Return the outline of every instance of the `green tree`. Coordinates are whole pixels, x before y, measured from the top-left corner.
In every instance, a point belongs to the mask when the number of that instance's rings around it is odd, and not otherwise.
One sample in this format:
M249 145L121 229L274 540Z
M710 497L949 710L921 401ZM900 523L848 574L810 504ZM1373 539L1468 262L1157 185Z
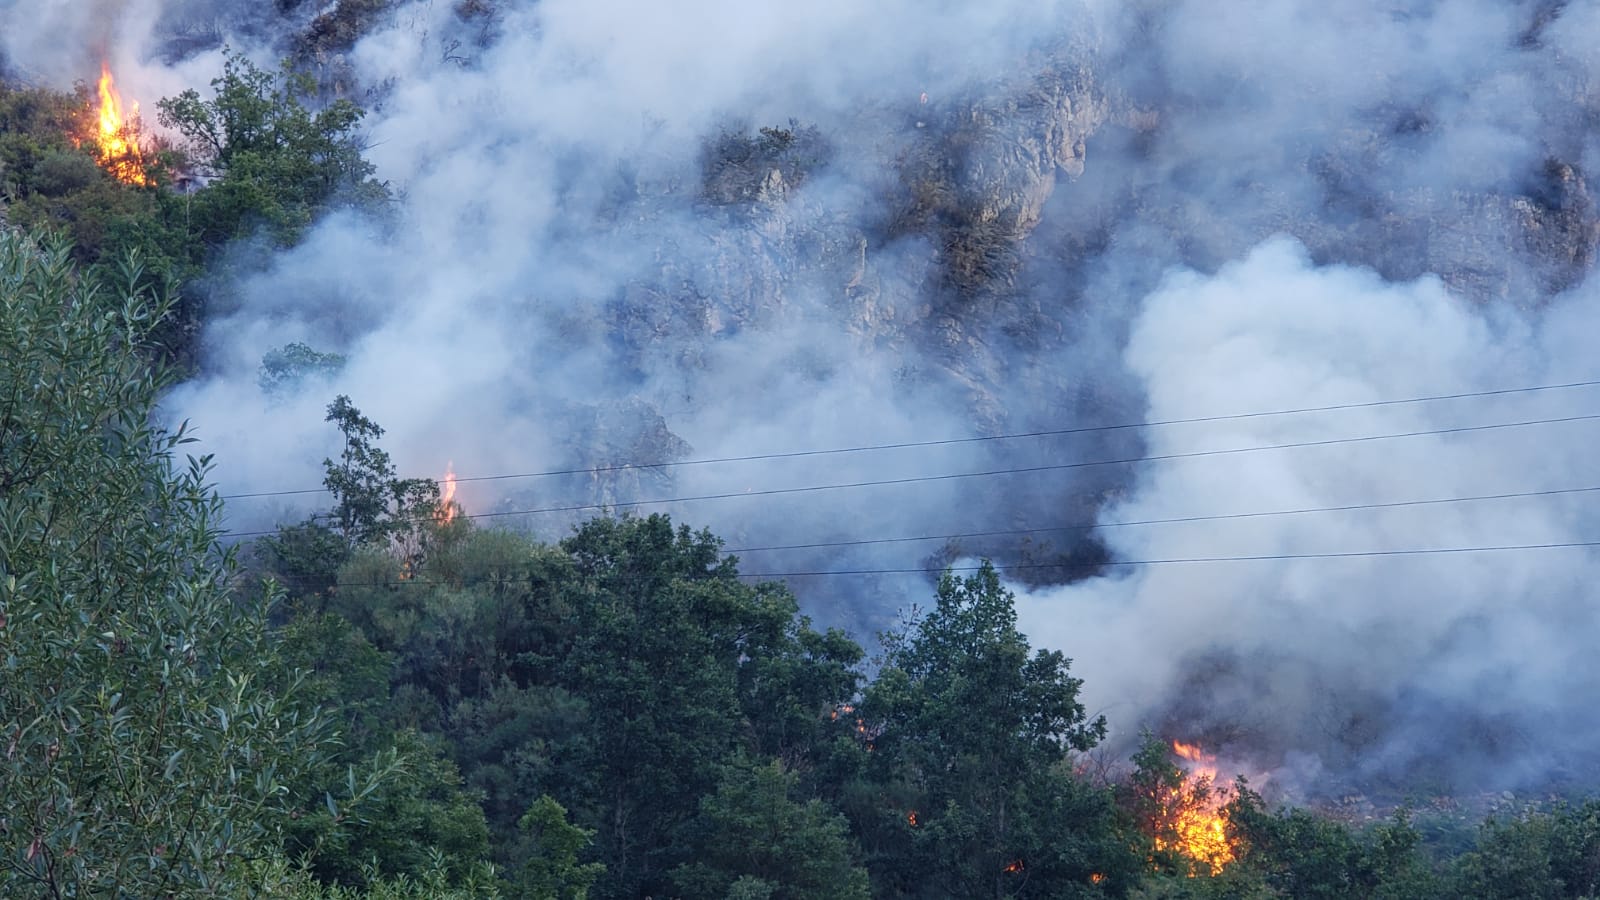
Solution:
M1600 895L1600 801L1590 801L1578 806L1559 804L1549 809L1487 820L1480 828L1476 847L1456 861L1450 884L1455 896L1470 896L1496 900L1514 898L1585 898Z
M996 570L988 563L964 579L947 572L940 579L935 607L920 621L884 637L885 665L860 704L874 746L867 773L877 792L859 794L852 807L881 890L904 896L1013 896L1089 889L1093 876L1124 878L1131 865L1109 793L1077 782L1070 774L1070 752L1088 750L1105 735L1105 721L1089 717L1078 698L1081 681L1068 675L1068 661L1060 652L1031 649L1017 628L1013 596L1001 586Z
M272 396L296 389L309 378L325 378L338 372L345 364L345 357L339 354L318 352L305 343L294 342L269 352L263 357L258 383L264 393Z
M344 394L328 406L326 421L337 424L343 438L339 460L324 459L325 484L336 504L328 517L351 549L364 544L386 545L392 540L415 540L428 525L439 502L439 486L431 479L399 479L389 456L376 442L385 430L363 415Z
M522 834L517 828L531 798L556 789L580 795L590 786L582 761L593 756L592 740L588 732L588 704L563 687L544 685L517 686L508 679L484 696L462 699L442 715L455 755L470 786L484 797L484 809L500 843L501 857L511 863L527 855L513 847L521 842Z
M171 377L140 355L169 305L138 292L142 272L132 262L121 266L123 291L109 295L74 273L67 247L0 230L0 668L0 852L0 893L9 896L164 896L201 891L225 882L244 860L273 854L283 822L297 803L287 786L325 755L327 736L316 715L295 703L296 683L280 679L263 613L271 595L234 594L232 557L219 548L221 502L206 483L207 459L176 460L187 435L153 426L156 399Z
M863 679L858 667L865 655L859 644L837 628L817 633L805 616L791 615L780 631L764 637L770 651L751 657L740 668L740 698L745 718L750 722L754 753L778 758L797 772L820 766L826 768L837 750L833 742L852 731L853 716L847 713L841 722L839 711L858 695ZM777 591L780 603L787 592L777 584L758 586L757 591ZM830 774L818 773L825 781L812 780L812 787L824 787Z
M1370 849L1347 826L1303 810L1287 809L1275 815L1266 810L1259 795L1240 783L1237 797L1227 806L1228 825L1246 851L1234 866L1259 871L1264 881L1284 895L1310 900L1342 898L1373 897L1393 859L1374 859Z
M779 900L827 900L853 898L864 900L871 895L866 871L855 864L846 819L819 799L792 800L799 780L776 762L760 765L741 761L729 765L715 793L701 799L699 816L687 826L695 841L694 861L674 869L673 879L684 896L725 897L738 893L735 886L743 883L746 892L759 883L765 896Z
M336 762L351 760L345 766L324 766L310 786L324 798L323 803L300 814L287 830L290 856L303 860L319 879L329 883L366 884L375 877L420 876L437 870L451 886L488 878L489 831L477 799L462 791L458 770L433 742L403 730L393 735L381 735L375 753L364 747L353 747ZM357 773L383 773L358 787ZM341 787L345 802L332 800Z
M578 811L597 828L596 842L608 870L595 891L604 896L635 896L667 889L666 873L689 858L681 827L695 814L700 798L714 791L727 761L751 749L751 737L777 730L758 699L803 697L817 719L849 696L826 697L827 676L818 684L779 684L788 672L817 673L816 659L800 662L806 652L794 631L797 608L793 596L778 584L751 585L739 579L735 560L720 554L720 542L708 532L673 527L667 516L590 521L560 545L571 559L573 575L564 592L577 624L560 676L562 685L588 702L592 743L583 767L593 786ZM855 682L839 677L830 683L844 689ZM827 673L837 661L823 661L819 668Z
M374 212L388 200L387 188L371 178L373 167L362 156L357 128L365 112L348 100L337 100L314 112L306 103L315 93L310 78L287 71L278 75L260 70L240 55L228 53L222 75L212 81L213 97L205 100L193 88L158 103L160 122L181 134L191 162L221 177L198 194L186 212L192 230L207 246L221 246L261 224L279 245L292 245L317 216L339 206Z
M441 739L418 734L395 710L390 688L395 655L373 646L349 621L335 614L304 611L282 629L279 655L285 668L301 674L304 693L341 726L341 744L297 786L299 793L319 800L294 818L284 831L287 850L319 878L330 883L364 884L376 877L405 876L420 878L437 871L452 885L466 884L486 874L490 834L479 795L465 786Z
M412 765L416 797L434 806L431 813L400 811L379 817L395 822L443 816L455 793L472 796L492 830L497 857L514 869L525 836L516 826L534 797L585 782L575 747L587 744L587 704L555 683L555 673L573 625L571 611L559 602L557 584L572 573L565 554L508 532L452 527L435 530L431 553L410 571L394 546L370 544L356 549L329 587L296 598L297 617L284 629L287 655L298 668L314 673L311 684L318 699L343 715L352 764L399 743L410 744L405 732L417 728L449 751L466 782L458 788L438 785L438 767ZM336 849L343 876L368 862L373 839L355 834ZM400 836L426 847L441 843L415 828ZM387 827L370 816L365 830ZM335 868L318 862L317 872L326 876ZM299 842L310 846L316 830Z
M666 517L589 521L561 545L572 558L576 577L569 591L580 625L567 658L562 680L589 701L593 752L584 767L597 786L591 809L607 874L600 887L602 896L635 896L664 889L665 871L684 860L685 849L674 839L681 825L694 813L699 797L715 788L720 764L738 746L741 730L737 672L747 633L771 631L786 611L761 605L752 588L739 582L732 562L724 559L712 535L674 528Z
M604 871L604 864L579 862L580 854L592 844L593 832L573 825L568 821L566 809L548 795L542 795L519 821L519 827L526 837L526 845L520 848L525 858L513 876L513 896L527 900L586 900L590 886Z
M251 558L285 586L298 606L314 603L317 609L324 607L327 596L335 586L340 568L348 561L351 553L351 542L337 531L313 518L295 525L281 526L275 534L262 538L252 549Z
M478 874L461 884L455 884L440 863L419 875L402 875L385 877L369 871L362 885L331 885L318 880L314 874L303 866L298 867L280 859L270 859L253 866L233 884L219 891L219 896L241 900L377 900L499 900L502 896L498 880L491 875Z
M446 742L468 788L480 793L498 858L512 875L535 854L519 821L542 794L564 798L578 827L594 832L593 857L606 866L591 891L598 896L632 896L671 888L671 871L697 854L688 825L735 758L782 759L804 794L825 787L838 771L853 771L863 752L849 719L835 716L859 689L861 648L839 632L814 632L782 585L744 583L714 537L680 528L661 517L590 522L557 548L506 532L472 528L431 529L429 552L413 566L394 545L373 539L355 549L317 601L304 603L289 633L313 646L296 664L338 679L340 695L359 720L381 719L390 727L413 726ZM379 501L392 477L386 459L359 449L341 462L376 475L363 481ZM381 700L368 695L367 650L388 659L389 684ZM355 443L379 437L346 409ZM370 504L380 530L386 513Z

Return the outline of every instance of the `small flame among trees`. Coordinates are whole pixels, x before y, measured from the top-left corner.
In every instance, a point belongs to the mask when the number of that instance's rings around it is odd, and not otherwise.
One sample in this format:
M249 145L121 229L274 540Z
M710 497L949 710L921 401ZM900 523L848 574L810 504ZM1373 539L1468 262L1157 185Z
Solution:
M457 478L453 470L453 462L447 464L447 470L440 483L440 495L434 518L436 523L441 526L448 525L453 522L460 512L460 506L454 501L457 489Z
M851 704L845 704L832 711L831 720L838 721L842 713L848 717L856 713L856 707ZM853 727L856 734L864 738L869 736L869 731L864 718L858 715L854 719Z
M99 106L95 133L92 139L98 149L99 164L121 182L138 186L149 186L151 182L137 137L138 104L133 104L131 115L124 117L122 100L107 62L102 62L102 70L98 85Z

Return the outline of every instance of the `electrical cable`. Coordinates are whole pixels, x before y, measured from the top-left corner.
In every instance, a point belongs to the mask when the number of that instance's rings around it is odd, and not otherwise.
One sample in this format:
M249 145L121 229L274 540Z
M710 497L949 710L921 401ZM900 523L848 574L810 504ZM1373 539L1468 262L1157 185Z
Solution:
M924 483L993 476L1067 470L1112 465L1179 460L1278 450L1330 446L1427 436L1474 433L1513 428L1596 420L1600 413L1550 418L1318 440L1150 455L1104 460L1079 461L961 473L953 473L783 488L729 492L701 495L556 506L467 514L459 517L476 520L551 513L614 510L643 506L810 493L825 491ZM229 537L248 537L277 533L271 530L251 532L225 532Z
M890 443L653 463L632 463L569 469L478 476L456 477L455 482L461 483L584 474L596 474L633 469L654 469L781 459L973 443L1225 421L1367 408L1600 386L1600 379L1531 386L1299 408L1170 419L1151 422L1136 422L968 437ZM228 500L327 493L327 487L249 492L222 495L221 499Z
M943 535L834 541L760 547L732 548L722 551L727 554L844 547L940 540L946 541L980 537L1013 536L1046 532L1233 520L1319 513L1383 509L1600 492L1600 486L1583 487L1402 501L1297 508L1293 509L1106 522L1083 522L1048 527L960 533Z
M1387 550L1313 553L1191 557L1121 561L1101 561L1090 563L1041 563L993 565L996 570L1075 569L1084 570L1117 567L1134 567L1181 564L1371 558L1406 556L1587 548L1600 547L1600 541L1575 541L1535 544L1433 548L1414 548ZM847 575L908 574L928 572L919 568L814 571L810 572L768 572L740 573L738 577L766 579ZM954 572L980 571L981 565L949 567Z

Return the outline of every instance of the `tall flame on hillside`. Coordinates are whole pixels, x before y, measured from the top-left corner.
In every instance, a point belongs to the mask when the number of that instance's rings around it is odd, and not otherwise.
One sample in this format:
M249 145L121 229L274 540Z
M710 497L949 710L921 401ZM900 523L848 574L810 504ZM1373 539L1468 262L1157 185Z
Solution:
M438 506L435 512L435 520L438 525L448 525L455 519L460 509L459 505L454 500L457 488L457 478L453 470L453 462L447 464L447 470L440 483L440 497Z
M102 70L98 85L99 105L97 132L95 140L99 148L101 165L117 179L128 184L145 186L151 183L145 167L134 124L138 114L137 102L133 106L131 116L124 117L122 101L108 63L102 61Z
M1164 798L1166 834L1155 838L1156 849L1177 851L1215 875L1235 859L1235 850L1227 834L1224 807L1227 800L1226 792L1217 790L1214 785L1218 774L1215 756L1205 752L1198 746L1174 740L1171 745L1185 773L1183 783L1168 797Z

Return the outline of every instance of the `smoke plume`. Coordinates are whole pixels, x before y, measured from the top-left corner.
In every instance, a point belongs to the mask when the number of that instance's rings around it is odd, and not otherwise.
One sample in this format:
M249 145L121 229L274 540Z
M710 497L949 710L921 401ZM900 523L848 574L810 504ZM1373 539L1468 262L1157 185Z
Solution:
M739 3L393 3L349 46L303 38L334 5L128 2L120 17L62 3L29 21L7 5L3 45L12 67L68 79L103 21L125 22L111 42L156 86L203 84L223 39L264 60L291 46L329 85L370 105L368 155L399 196L392 224L332 217L295 250L251 262L211 309L201 373L167 401L217 453L226 494L316 487L335 440L321 410L339 392L390 431L384 440L406 475L535 473L630 464L650 467L461 484L465 507L553 538L588 510L530 511L584 505L673 515L718 530L735 549L825 543L836 546L742 552L747 572L898 571L860 576L793 575L804 605L822 619L869 632L929 590L924 571L956 558L995 557L1022 591L1022 623L1036 643L1063 648L1123 737L1146 725L1225 743L1316 781L1403 782L1426 770L1461 785L1526 784L1590 772L1593 618L1593 551L1581 547L1330 558L1325 554L1575 543L1595 539L1592 492L1472 502L1460 497L1584 488L1592 420L1182 458L1173 455L1588 415L1594 389L1509 394L1133 429L1094 426L1353 404L1591 379L1597 209L1585 176L1597 167L1595 3L1406 0L1217 2ZM336 375L269 398L256 383L263 355L296 340L348 359ZM245 531L302 518L316 503L288 495L235 501L231 524ZM1442 499L1450 503L1139 526L1115 523ZM801 457L774 453L959 439L956 443ZM29 29L46 24L75 49L40 53ZM1212 563L1132 564L1218 555L1274 558ZM199 20L218 40L194 42L180 24ZM901 484L771 493L883 480ZM746 462L655 467L730 456Z

